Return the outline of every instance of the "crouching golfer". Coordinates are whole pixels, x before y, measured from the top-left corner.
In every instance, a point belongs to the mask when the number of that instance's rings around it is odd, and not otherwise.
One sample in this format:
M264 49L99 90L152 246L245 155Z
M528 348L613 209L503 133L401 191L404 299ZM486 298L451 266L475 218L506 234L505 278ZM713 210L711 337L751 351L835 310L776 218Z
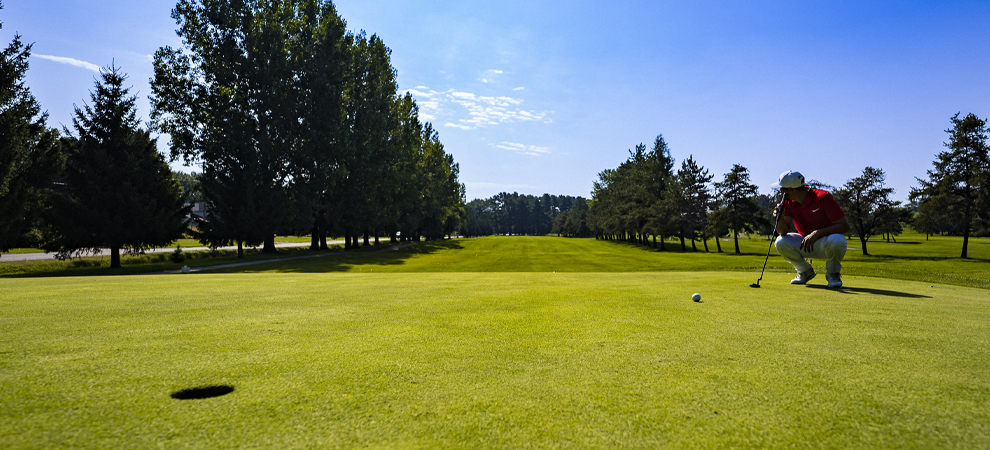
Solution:
M806 258L826 259L826 279L830 288L838 288L842 286L841 275L841 263L847 248L847 242L843 234L850 230L848 220L840 207L831 194L825 191L806 186L804 176L797 171L789 171L781 174L778 183L772 185L783 193L782 211L775 210L775 214L778 218L777 230L786 230L775 240L775 246L781 256L795 267L798 273L790 284L805 284L817 275ZM793 224L798 233L787 233Z

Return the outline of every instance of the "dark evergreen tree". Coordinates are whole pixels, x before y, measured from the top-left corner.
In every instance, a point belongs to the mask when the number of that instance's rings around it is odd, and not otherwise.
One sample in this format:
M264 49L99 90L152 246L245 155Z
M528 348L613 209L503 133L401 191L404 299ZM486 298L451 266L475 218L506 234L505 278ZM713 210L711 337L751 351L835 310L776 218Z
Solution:
M705 231L705 227L712 199L709 184L713 178L709 171L695 161L692 155L683 161L681 166L676 175L676 182L679 186L680 194L683 200L681 217L683 218L681 236L689 235L692 243L692 249L696 250L695 242L698 237L702 238L707 252L707 241Z
M759 215L760 207L755 199L758 194L758 187L750 183L750 176L748 169L735 163L732 169L724 177L723 181L714 184L719 194L723 212L719 214L727 226L732 231L736 254L740 253L738 238L739 233L753 232L762 227L767 226L767 220Z
M933 169L928 171L929 180L918 179L920 187L911 191L911 200L918 200L923 204L932 201L940 203L944 208L939 215L952 221L960 230L963 236L961 257L966 259L970 233L979 226L980 222L990 221L990 160L987 143L987 122L971 113L961 119L958 112L952 119L953 128L945 131L950 134L950 141L944 145L950 150L938 153Z
M56 257L63 258L88 252L99 252L101 248L110 248L112 268L120 267L120 251L138 252L148 248L165 246L182 235L186 228L185 219L188 211L182 191L148 131L140 128L140 122L136 116L136 97L128 95L128 89L122 86L126 77L114 66L102 71L91 98L92 105L76 108L64 175L64 189L55 199L44 244L46 250L58 252Z
M47 114L41 112L40 106L24 83L32 47L22 43L20 35L15 35L12 41L0 54L0 252L4 252L13 247L36 245L38 221L47 197L51 194L52 183L64 164L64 155L61 150L58 132L48 128L46 124Z

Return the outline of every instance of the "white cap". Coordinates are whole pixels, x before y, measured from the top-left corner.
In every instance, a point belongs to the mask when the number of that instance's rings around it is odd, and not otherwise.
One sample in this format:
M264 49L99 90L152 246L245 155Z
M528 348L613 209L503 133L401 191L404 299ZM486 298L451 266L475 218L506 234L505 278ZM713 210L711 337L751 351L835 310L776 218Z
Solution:
M786 171L780 175L778 182L773 184L771 187L775 189L786 188L798 188L805 185L805 179L803 175L796 171Z

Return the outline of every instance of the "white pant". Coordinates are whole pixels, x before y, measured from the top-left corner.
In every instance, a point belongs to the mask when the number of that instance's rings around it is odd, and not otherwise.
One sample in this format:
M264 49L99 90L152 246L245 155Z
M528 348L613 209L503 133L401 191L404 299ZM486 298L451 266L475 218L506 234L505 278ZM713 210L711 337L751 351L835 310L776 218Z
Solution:
M798 272L803 273L812 267L805 258L826 259L826 273L840 273L842 267L841 262L847 250L847 240L842 234L832 234L816 241L811 252L804 251L800 247L804 237L797 233L790 233L777 238L775 246L781 256L793 265Z

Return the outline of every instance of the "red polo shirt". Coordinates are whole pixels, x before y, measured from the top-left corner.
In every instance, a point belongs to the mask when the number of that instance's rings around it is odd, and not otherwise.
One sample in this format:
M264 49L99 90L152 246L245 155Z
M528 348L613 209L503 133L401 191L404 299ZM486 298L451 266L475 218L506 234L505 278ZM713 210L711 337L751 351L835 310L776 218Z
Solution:
M841 208L830 193L819 189L809 188L809 193L803 205L795 201L785 200L783 204L784 214L793 218L794 225L798 233L805 237L814 231L831 226L834 222L846 216Z

